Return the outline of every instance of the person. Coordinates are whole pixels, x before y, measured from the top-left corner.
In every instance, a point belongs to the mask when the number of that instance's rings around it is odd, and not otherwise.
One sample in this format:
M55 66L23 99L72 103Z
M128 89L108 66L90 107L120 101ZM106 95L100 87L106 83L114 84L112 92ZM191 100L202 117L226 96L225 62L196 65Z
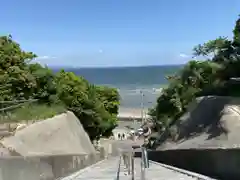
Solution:
M125 134L123 132L122 137L123 141L125 138Z
M118 140L120 140L121 136L119 132L118 135Z

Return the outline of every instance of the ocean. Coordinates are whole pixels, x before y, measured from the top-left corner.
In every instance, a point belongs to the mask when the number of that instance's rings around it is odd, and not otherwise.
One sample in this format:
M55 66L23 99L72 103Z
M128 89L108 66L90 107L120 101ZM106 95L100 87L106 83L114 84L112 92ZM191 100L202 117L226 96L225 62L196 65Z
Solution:
M157 98L160 94L161 88L167 85L168 83L165 77L166 75L170 75L178 71L183 65L168 65L164 66L154 66L132 67L120 67L98 68L62 68L67 71L71 71L78 75L82 76L92 83L99 85L106 85L112 87L118 88L121 98L121 103L120 108L125 109L125 108L129 109L137 109L141 108L141 103L142 101L145 108L149 108L155 105ZM144 96L141 95L141 91L142 93Z

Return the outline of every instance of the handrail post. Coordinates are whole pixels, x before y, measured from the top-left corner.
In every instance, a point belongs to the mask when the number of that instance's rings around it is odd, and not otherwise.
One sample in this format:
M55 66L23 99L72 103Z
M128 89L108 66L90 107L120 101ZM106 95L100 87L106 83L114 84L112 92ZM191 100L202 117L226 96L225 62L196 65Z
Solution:
M127 167L126 158L126 153L124 151L122 155L123 157L123 162L125 167Z
M134 157L135 153L133 148L131 159L131 166L132 180L136 179L134 177Z
M131 156L130 152L124 152L122 153L124 165L127 170L129 176L131 173L131 163L130 165L131 161Z
M145 180L145 169L148 168L149 168L149 164L148 155L146 148L142 146L141 149L142 156L141 157L141 180Z
M118 167L117 174L117 179L115 180L119 180L120 176L120 171L121 161L121 157L122 159L121 155L120 155Z
M143 158L141 158L141 180L145 180L145 170L144 165Z
M148 155L147 151L145 147L142 148L142 149L144 164L144 168L149 168L149 164Z
M131 166L130 165L131 157L129 152L128 151L127 162L128 175L130 175L131 171L130 168Z

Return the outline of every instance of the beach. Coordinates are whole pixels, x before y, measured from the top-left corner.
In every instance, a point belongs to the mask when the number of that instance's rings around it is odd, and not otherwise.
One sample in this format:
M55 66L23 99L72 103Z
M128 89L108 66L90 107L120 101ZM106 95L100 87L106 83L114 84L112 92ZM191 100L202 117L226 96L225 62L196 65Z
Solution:
M128 108L120 107L118 115L119 118L125 118L134 119L138 119L142 118L142 112L140 111L143 111L139 108L140 109L134 108ZM148 117L147 113L148 111L148 109L144 109L143 114L146 116L144 117Z

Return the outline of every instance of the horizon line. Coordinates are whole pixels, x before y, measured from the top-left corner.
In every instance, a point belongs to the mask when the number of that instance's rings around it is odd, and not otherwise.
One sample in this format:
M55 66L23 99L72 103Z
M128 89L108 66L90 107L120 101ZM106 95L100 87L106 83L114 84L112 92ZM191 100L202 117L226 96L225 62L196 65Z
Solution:
M77 69L75 68L84 69L99 69L114 68L136 68L151 67L157 67L172 66L182 66L186 64L187 63L184 63L180 64L171 64L155 65L137 65L121 66L77 66L61 65L57 66L59 65L54 66L52 65L46 65L50 68L66 68Z

